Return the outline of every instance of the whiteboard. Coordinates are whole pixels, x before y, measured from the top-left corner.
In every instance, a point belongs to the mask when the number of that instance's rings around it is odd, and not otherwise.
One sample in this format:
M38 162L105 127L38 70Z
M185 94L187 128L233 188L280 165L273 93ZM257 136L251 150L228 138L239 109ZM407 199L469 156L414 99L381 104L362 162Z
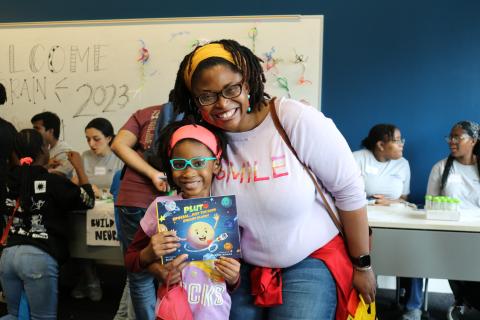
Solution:
M0 24L0 81L6 88L8 102L0 108L0 117L12 122L18 129L31 127L30 118L41 111L51 111L57 113L62 120L61 137L77 151L88 149L84 136L84 127L94 117L106 117L112 122L116 131L121 127L132 113L141 108L166 102L170 91L173 87L180 62L198 43L225 38L233 39L250 48L265 61L263 65L267 77L266 92L273 96L290 96L297 99L303 99L320 109L323 39L323 16L254 16L248 17L185 18L142 20L87 21L14 24Z

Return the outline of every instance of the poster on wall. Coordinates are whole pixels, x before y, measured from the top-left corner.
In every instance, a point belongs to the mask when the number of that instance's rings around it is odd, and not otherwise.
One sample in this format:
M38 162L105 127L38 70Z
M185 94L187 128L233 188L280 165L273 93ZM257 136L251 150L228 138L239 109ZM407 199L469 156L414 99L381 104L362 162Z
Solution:
M97 201L94 208L87 211L86 218L86 243L90 246L120 246L119 239L118 241L114 215L114 208L112 202L104 201Z

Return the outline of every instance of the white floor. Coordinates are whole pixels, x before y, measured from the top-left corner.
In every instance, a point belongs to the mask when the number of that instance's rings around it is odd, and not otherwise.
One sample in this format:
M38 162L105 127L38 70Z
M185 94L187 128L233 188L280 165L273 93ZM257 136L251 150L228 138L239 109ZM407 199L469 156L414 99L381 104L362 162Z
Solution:
M428 290L428 292L448 293L452 293L452 292L449 285L447 280L443 279L429 279ZM378 276L377 278L378 286L379 288L386 289L396 289L396 278L391 276Z

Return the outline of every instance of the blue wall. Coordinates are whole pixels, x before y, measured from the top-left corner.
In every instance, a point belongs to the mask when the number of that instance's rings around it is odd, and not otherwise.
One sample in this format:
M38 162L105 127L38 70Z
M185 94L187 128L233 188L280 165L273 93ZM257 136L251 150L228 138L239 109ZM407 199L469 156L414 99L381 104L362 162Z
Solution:
M191 1L173 2L146 0L128 1L86 0L73 2L69 1L56 1L21 0L3 4L0 13L0 22L92 19L233 15L293 14L325 14L324 39L323 111L334 120L349 142L353 150L357 149L362 138L367 134L370 127L378 122L390 122L400 127L407 142L404 155L410 162L412 170L412 199L416 202L422 201L430 169L435 162L447 155L448 149L443 139L454 123L462 119L480 120L480 0L413 0L395 1L375 0L259 1Z

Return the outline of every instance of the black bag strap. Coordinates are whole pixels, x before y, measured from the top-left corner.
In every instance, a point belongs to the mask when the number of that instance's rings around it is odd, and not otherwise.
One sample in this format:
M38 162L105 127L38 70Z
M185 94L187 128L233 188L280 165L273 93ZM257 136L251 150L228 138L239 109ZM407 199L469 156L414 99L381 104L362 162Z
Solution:
M273 99L269 101L270 114L276 128L280 135L291 151L302 165L308 174L314 184L317 191L320 194L325 207L330 217L340 233L343 236L344 233L342 224L332 209L327 200L321 187L318 182L316 177L310 168L307 167L299 158L297 153L293 147L290 140L279 119L277 112L276 112L274 100Z

